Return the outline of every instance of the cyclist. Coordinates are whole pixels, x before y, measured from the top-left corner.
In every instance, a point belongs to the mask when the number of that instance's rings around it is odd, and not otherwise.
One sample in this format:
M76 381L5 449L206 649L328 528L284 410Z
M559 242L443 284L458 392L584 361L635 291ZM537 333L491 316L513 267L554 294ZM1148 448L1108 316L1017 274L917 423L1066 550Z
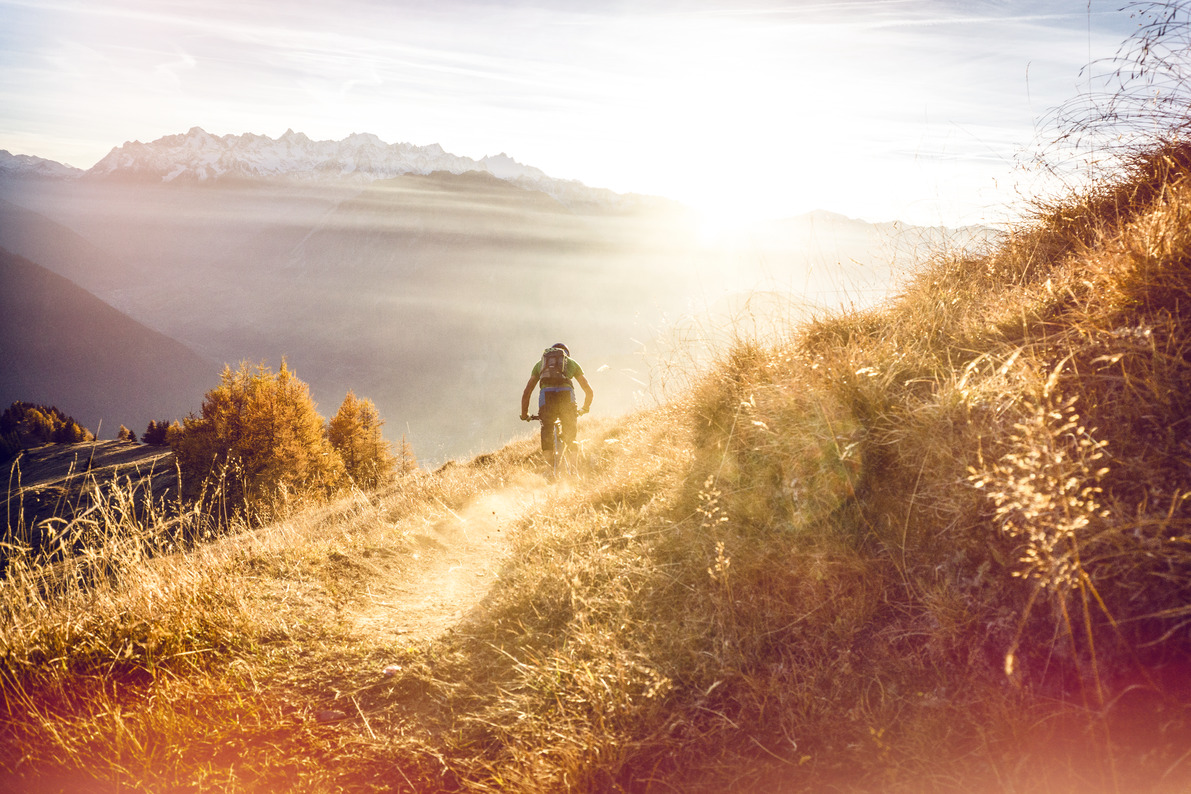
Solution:
M541 421L541 445L544 453L551 454L553 445L552 428L555 417L561 419L562 437L565 444L569 446L575 442L577 430L577 416L588 412L593 399L594 393L579 364L569 357L569 351L565 344L557 343L544 351L542 359L535 364L521 399L521 420L530 421L528 410L533 390L540 382L539 403L539 417ZM573 383L576 379L585 393L584 405L578 410ZM557 351L561 351L563 355L558 357Z

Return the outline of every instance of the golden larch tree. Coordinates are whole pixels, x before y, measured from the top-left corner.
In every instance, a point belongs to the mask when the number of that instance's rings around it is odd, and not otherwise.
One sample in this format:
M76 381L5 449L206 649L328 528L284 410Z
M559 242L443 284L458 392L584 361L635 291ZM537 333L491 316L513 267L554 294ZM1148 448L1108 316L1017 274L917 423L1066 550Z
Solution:
M323 421L305 383L298 379L283 360L279 371L274 373L262 363L254 369L243 361L236 371L225 365L220 384L205 395L200 416L187 417L180 432L169 435L191 496L212 473L228 472L223 484L234 502L267 501L283 493L327 495L342 485L345 471L341 458L326 436Z
M336 415L328 423L328 438L344 463L347 474L354 482L363 487L374 487L393 472L395 461L388 442L383 439L381 429L384 423L371 399L358 397L349 390Z

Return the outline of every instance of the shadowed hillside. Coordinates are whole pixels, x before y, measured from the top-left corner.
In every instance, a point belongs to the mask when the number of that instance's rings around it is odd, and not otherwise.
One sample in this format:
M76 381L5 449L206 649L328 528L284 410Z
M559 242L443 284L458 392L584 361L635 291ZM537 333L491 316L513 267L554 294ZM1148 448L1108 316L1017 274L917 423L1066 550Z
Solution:
M110 437L122 423L140 432L152 420L180 418L194 408L218 367L183 345L136 322L63 277L0 248L0 405L7 406L17 400L63 406L89 428L103 428Z

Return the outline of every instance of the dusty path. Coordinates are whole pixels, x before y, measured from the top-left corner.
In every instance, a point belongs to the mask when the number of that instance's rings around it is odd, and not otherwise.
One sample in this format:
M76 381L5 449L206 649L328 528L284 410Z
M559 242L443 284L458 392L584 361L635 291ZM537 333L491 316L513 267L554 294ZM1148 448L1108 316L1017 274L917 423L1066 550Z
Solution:
M496 582L509 552L509 534L523 514L549 494L545 482L533 477L522 483L484 494L459 511L446 510L446 517L414 536L418 548L415 567L403 576L373 581L365 598L350 617L352 630L380 641L416 642L437 637L455 625L482 600L484 595Z

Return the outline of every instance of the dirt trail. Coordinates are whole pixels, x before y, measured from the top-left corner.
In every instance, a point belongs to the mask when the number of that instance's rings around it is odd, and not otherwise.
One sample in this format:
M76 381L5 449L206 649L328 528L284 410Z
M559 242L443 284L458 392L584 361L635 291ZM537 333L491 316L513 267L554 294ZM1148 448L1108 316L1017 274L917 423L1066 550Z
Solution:
M426 531L415 536L418 548L415 555L417 566L403 577L374 582L359 609L352 617L352 628L377 640L411 642L434 638L457 624L467 612L480 603L484 595L497 581L499 572L509 553L509 534L524 512L549 495L545 481L534 479L482 495L459 511L447 509L448 515Z

